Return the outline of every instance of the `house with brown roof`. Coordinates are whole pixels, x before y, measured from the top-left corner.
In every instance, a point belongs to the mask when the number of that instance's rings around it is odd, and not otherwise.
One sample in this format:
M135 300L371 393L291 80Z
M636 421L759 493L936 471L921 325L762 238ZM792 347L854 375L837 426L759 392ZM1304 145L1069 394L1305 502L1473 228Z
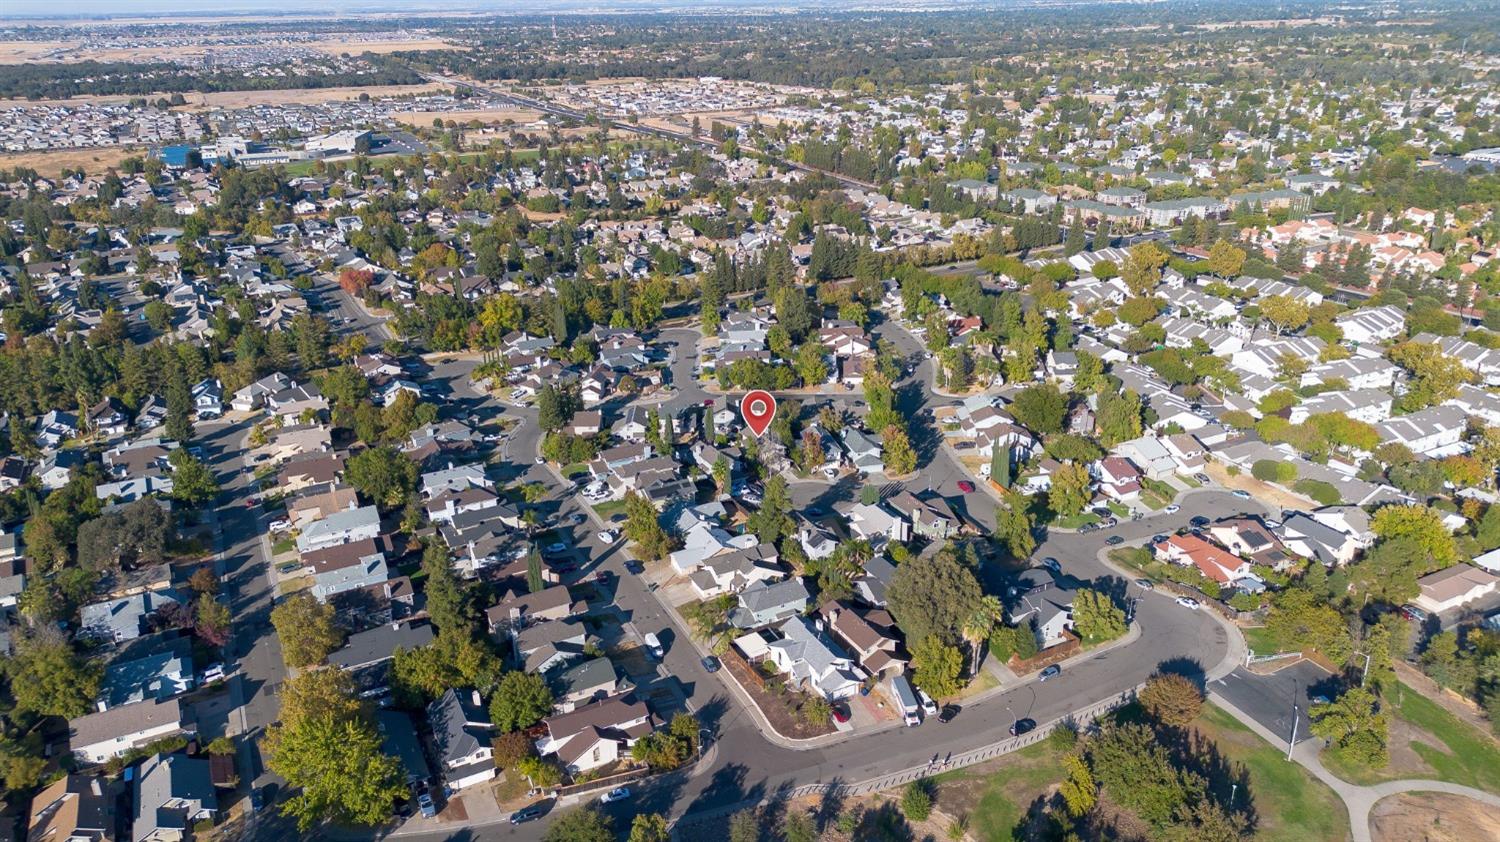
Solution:
M567 587L558 584L533 593L508 592L499 601L485 611L489 631L494 634L510 627L551 620L563 620L587 610L586 602L572 597Z
M331 483L326 483L319 486L310 487L288 504L288 518L294 528L300 529L308 524L322 519L336 512L357 507L358 499L356 491L350 486Z
M1455 610L1496 592L1500 587L1500 578L1494 574L1469 564L1458 564L1418 579L1420 594L1413 600L1413 604L1434 614Z
M900 642L885 629L867 619L867 615L890 616L878 609L863 614L847 603L831 601L823 605L819 610L832 634L851 651L862 668L877 679L884 679L885 673L898 674L904 672L908 660L899 652Z
M106 779L96 776L68 774L46 787L32 799L26 842L112 842L115 838L115 797Z
M292 492L305 488L317 485L337 483L343 474L345 460L342 454L317 451L294 455L289 458L279 472L277 478L278 486ZM316 433L312 433L313 438L320 442L324 439Z
M619 759L621 748L628 748L641 738L654 731L659 723L645 704L626 695L621 695L593 702L566 713L554 715L542 721L548 734L537 742L538 753L543 756L554 755L571 772L575 774L598 768Z

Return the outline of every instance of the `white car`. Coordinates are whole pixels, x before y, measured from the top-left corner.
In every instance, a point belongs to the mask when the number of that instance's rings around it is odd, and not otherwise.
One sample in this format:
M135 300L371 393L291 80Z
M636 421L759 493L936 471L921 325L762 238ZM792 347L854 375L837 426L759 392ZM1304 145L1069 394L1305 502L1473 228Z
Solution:
M1168 514L1174 514L1181 510L1179 504L1170 504L1164 508L1164 512Z
M225 674L223 664L215 663L206 668L200 678L200 684L209 684L224 678Z
M269 524L269 529L273 532L280 532L290 530L291 526L290 521L283 519L274 521Z
M1174 601L1181 606L1193 610L1198 610L1199 604L1195 599L1183 596L1185 597L1179 597Z
M610 803L627 799L631 796L631 791L626 787L619 787L604 794L600 799L601 803Z
M597 533L598 540L606 545L613 544L617 538L616 533L612 530L604 530Z
M923 711L926 716L936 716L938 713L938 707L935 702L924 690L918 689L917 692L919 701Z

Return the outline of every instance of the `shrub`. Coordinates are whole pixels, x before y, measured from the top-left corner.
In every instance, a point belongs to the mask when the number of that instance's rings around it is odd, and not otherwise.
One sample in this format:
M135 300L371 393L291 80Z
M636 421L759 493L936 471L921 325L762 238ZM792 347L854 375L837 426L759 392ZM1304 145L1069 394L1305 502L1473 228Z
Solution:
M1311 498L1321 504L1327 506L1336 505L1342 502L1342 498L1336 487L1326 482L1318 480L1304 479L1296 482L1293 488L1296 492Z
M1183 676L1171 673L1160 673L1150 678L1139 695L1139 700L1149 715L1161 723L1176 727L1185 726L1197 717L1202 708L1203 696L1196 684Z
M1284 483L1292 481L1296 478L1296 467L1291 463L1268 459L1262 459L1255 462L1252 467L1252 476L1262 481Z
M902 798L902 811L910 821L917 822L925 821L931 816L932 799L926 779L919 779L908 784Z

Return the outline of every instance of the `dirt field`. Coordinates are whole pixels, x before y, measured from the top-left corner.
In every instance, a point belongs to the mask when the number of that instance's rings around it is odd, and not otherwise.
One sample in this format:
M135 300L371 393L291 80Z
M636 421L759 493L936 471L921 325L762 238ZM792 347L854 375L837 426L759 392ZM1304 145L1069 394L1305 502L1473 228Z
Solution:
M1282 508L1305 509L1313 502L1309 499L1290 493L1259 480L1247 473L1231 476L1222 464L1211 463L1206 466L1205 472L1216 482L1229 488L1248 491L1253 497L1263 502L1269 501Z
M1439 793L1408 793L1380 800L1372 811L1371 822L1373 838L1379 842L1466 842L1485 839L1500 839L1500 812L1479 802L1459 796Z
M392 115L398 120L409 125L424 127L430 127L434 118L440 118L444 120L454 120L462 124L476 119L483 123L502 123L507 120L512 120L518 127L534 121L542 116L542 112L531 109L517 108L507 110L503 109L448 112L416 111Z
M0 45L0 64L13 64L43 61L49 53L60 49L71 49L77 46L79 42L61 41L2 41Z
M134 147L105 147L100 148L12 153L0 154L0 169L23 167L33 169L41 175L56 176L64 169L82 169L87 173L94 174L101 173L112 166L116 166L126 157L145 154L143 149Z
M452 91L452 86L432 83L418 85L358 86L256 91L231 91L211 93L188 92L183 94L188 104L177 110L200 111L212 107L229 107L274 104L305 104L356 99L364 92L373 97L392 95L418 95ZM0 99L0 108L33 106L94 104L101 105L125 103L137 97L121 95L105 96L81 96L68 99L29 100L25 99ZM147 99L155 99L166 94L152 94Z

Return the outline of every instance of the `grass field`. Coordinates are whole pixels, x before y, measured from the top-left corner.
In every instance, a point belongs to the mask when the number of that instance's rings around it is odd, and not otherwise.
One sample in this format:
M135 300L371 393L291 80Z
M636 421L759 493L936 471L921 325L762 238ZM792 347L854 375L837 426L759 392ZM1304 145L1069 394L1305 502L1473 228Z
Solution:
M1304 840L1343 840L1348 834L1347 811L1337 795L1295 763L1288 763L1281 751L1265 742L1223 710L1208 704L1194 725L1198 731L1213 741L1228 759L1244 764L1249 773L1249 793L1258 821L1255 838L1272 842L1300 842Z
M1244 636L1249 647L1257 656L1268 655L1291 650L1283 644L1278 635L1274 634L1267 627L1242 628Z
M1347 810L1334 792L1316 780L1300 766L1286 762L1281 752L1261 739L1222 710L1208 704L1192 727L1215 744L1226 761L1246 767L1249 785L1235 794L1238 807L1251 806L1257 819L1254 839L1270 842L1339 842L1349 837ZM970 837L981 842L1010 842L1028 807L1039 797L1049 797L1064 775L1062 761L1065 753L1047 740L971 769L957 771L936 777L938 806L949 815L967 817Z
M1366 785L1384 781L1415 777L1432 778L1500 793L1500 746L1490 737L1457 718L1407 685L1401 683L1393 694L1395 698L1391 709L1397 721L1392 726L1391 764L1381 770L1344 763L1333 753L1325 752L1322 759L1330 771L1351 782Z
M32 169L44 176L55 177L65 170L81 170L92 175L102 174L110 168L118 166L125 158L133 156L143 157L146 152L142 148L117 146L80 149L44 150L0 154L0 168L9 169L18 167Z

